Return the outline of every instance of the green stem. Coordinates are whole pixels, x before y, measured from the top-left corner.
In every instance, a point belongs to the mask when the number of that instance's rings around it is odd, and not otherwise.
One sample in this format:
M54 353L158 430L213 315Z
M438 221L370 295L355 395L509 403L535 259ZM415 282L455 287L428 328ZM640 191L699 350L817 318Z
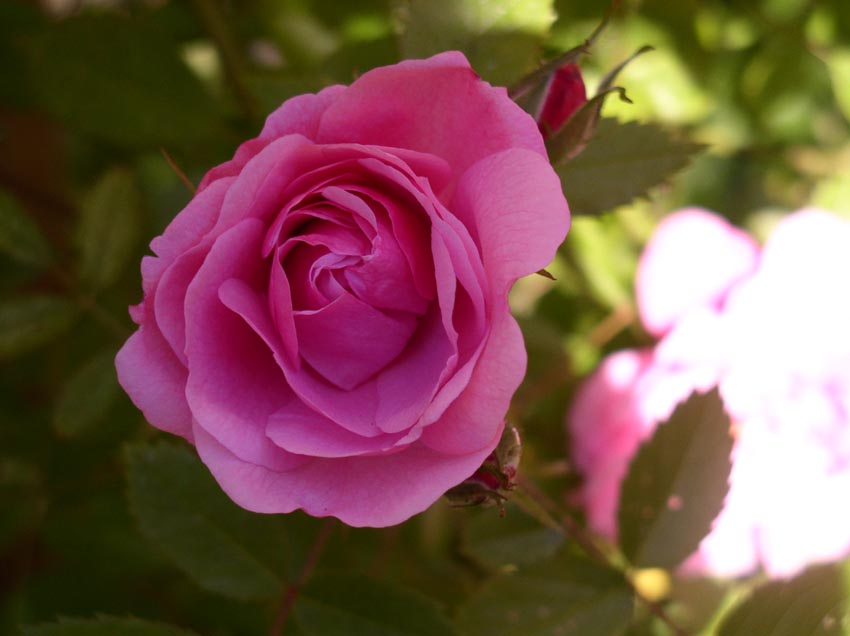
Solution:
M298 577L285 589L273 624L270 631L270 636L283 636L284 628L301 588L307 583L321 556L336 524L335 518L327 518L320 528L306 558Z
M644 597L636 587L628 571L619 564L601 548L579 523L561 509L559 505L523 476L519 475L517 480L518 485L511 499L530 516L545 525L559 530L576 542L588 556L607 567L620 571L625 581L634 595L651 613L668 627L675 636L689 636L689 634L672 619L661 604Z

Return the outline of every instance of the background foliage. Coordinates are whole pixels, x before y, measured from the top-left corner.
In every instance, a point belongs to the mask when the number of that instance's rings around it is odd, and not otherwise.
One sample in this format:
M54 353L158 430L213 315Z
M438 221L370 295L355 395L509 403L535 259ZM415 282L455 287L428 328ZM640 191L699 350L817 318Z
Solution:
M443 502L402 526L382 530L352 529L296 514L273 518L240 511L220 492L194 455L146 424L117 386L111 359L132 327L125 308L141 298L137 264L147 246L191 196L162 153L163 149L196 184L207 168L228 158L240 141L257 133L263 115L291 95L350 80L369 68L450 48L462 49L485 80L510 85L541 62L580 43L600 22L602 7L592 0L144 0L0 2L0 516L0 633L33 636L157 636L275 634L283 606L294 600L285 633L328 634L666 634L671 630L633 597L633 587L660 603L689 634L848 634L845 564L813 568L792 582L761 585L758 577L732 585L676 577L663 569L632 571L630 579L592 559L552 524L543 526L510 503L502 520L494 509L456 511ZM533 276L513 293L530 352L529 372L510 413L525 437L522 470L552 499L565 503L577 479L566 459L563 414L577 383L608 351L650 342L635 318L632 278L640 249L661 215L683 204L711 207L763 237L777 216L811 202L850 216L850 5L842 0L628 1L581 66L590 87L644 43L656 48L630 64L618 79L634 103L608 99L603 114L629 124L604 121L598 135L562 175L573 213L605 213L577 219L551 271L556 282ZM679 479L663 445L688 447L692 440L655 440L649 460L669 482ZM623 550L631 558L663 540L635 524ZM698 542L706 522L698 516L679 526L683 544ZM644 564L669 568L676 560L663 553ZM306 562L317 565L309 580L302 580ZM690 162L697 143L709 148Z

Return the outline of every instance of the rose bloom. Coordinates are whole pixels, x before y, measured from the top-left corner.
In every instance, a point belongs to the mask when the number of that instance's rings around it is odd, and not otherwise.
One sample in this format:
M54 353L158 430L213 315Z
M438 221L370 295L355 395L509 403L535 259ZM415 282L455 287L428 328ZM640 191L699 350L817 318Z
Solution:
M241 144L233 159L209 171L191 202L151 244L154 255L142 261L144 300L130 312L139 326L115 360L121 384L152 425L188 439L227 494L244 509L276 514L301 509L314 516L332 515L353 526L384 526L400 522L428 507L448 489L471 475L498 444L510 398L524 376L526 357L521 333L509 312L507 294L514 281L547 265L568 230L569 214L558 178L550 166L536 122L509 99L505 90L481 81L461 53L451 52L369 71L349 86L336 86L290 99L268 117L259 137Z
M821 211L803 210L780 221L762 251L746 235L718 217L701 210L685 210L669 216L658 228L640 260L637 279L639 312L650 331L661 339L653 349L619 351L607 358L579 390L568 417L574 461L586 479L580 494L591 527L614 538L620 485L637 448L692 390L705 391L718 384L736 438L729 494L712 530L682 567L685 573L731 576L750 574L762 567L771 577L790 577L809 564L839 559L850 553L850 511L845 504L850 486L850 296L846 293L850 262L850 222Z

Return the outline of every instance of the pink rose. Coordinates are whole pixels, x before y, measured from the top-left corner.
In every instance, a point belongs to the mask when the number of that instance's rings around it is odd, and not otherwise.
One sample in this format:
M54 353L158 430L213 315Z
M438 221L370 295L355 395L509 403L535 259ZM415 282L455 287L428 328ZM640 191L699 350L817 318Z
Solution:
M845 291L850 264L850 222L823 212L808 209L785 218L774 231L749 276L731 276L729 263L719 264L727 253L740 256L743 243L739 232L730 227L712 239L718 266L706 258L695 279L707 293L675 316L675 324L653 350L620 352L607 358L579 391L568 418L576 463L586 478L580 495L593 528L614 537L620 484L637 447L692 389L704 390L717 383L736 434L729 495L712 531L684 566L684 571L722 576L744 575L762 566L773 577L791 577L809 564L835 560L850 554L850 513L842 503L850 490L850 299ZM643 256L640 269L646 294L638 299L654 298L660 306L673 307L680 299L667 300L665 292L676 295L688 279L669 274L682 268L692 272L700 252L700 235L685 214L671 216L661 234L678 248L663 255L652 251L659 244L654 237ZM716 228L726 223L714 217ZM657 267L645 267L655 259Z
M140 326L118 354L116 364L121 384L154 426L188 439L231 499L247 509L273 514L301 509L315 516L333 515L353 526L394 525L421 511L476 470L497 445L510 399L524 375L526 359L521 333L509 312L506 294L516 279L546 266L566 234L570 215L534 120L508 99L506 91L481 81L460 53L452 52L368 71L353 83L290 99L268 117L260 136L241 145L232 160L209 171L194 199L150 245L155 255L142 260L144 301L130 311Z
M547 88L547 92L539 118L538 124L542 134L547 137L559 130L569 117L587 101L585 85L578 65L570 62L558 69L553 75Z

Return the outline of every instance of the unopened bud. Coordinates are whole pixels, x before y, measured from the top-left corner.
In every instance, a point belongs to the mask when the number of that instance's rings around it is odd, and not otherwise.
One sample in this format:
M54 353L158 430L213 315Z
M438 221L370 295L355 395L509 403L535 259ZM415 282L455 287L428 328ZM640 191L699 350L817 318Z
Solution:
M446 496L452 506L483 506L502 505L510 492L515 487L518 467L521 455L521 441L517 429L508 423L497 447L485 460L479 469L465 481L446 492Z
M585 85L578 64L570 63L561 67L552 75L543 106L538 119L538 126L544 138L552 136L569 118L576 111L587 101Z

